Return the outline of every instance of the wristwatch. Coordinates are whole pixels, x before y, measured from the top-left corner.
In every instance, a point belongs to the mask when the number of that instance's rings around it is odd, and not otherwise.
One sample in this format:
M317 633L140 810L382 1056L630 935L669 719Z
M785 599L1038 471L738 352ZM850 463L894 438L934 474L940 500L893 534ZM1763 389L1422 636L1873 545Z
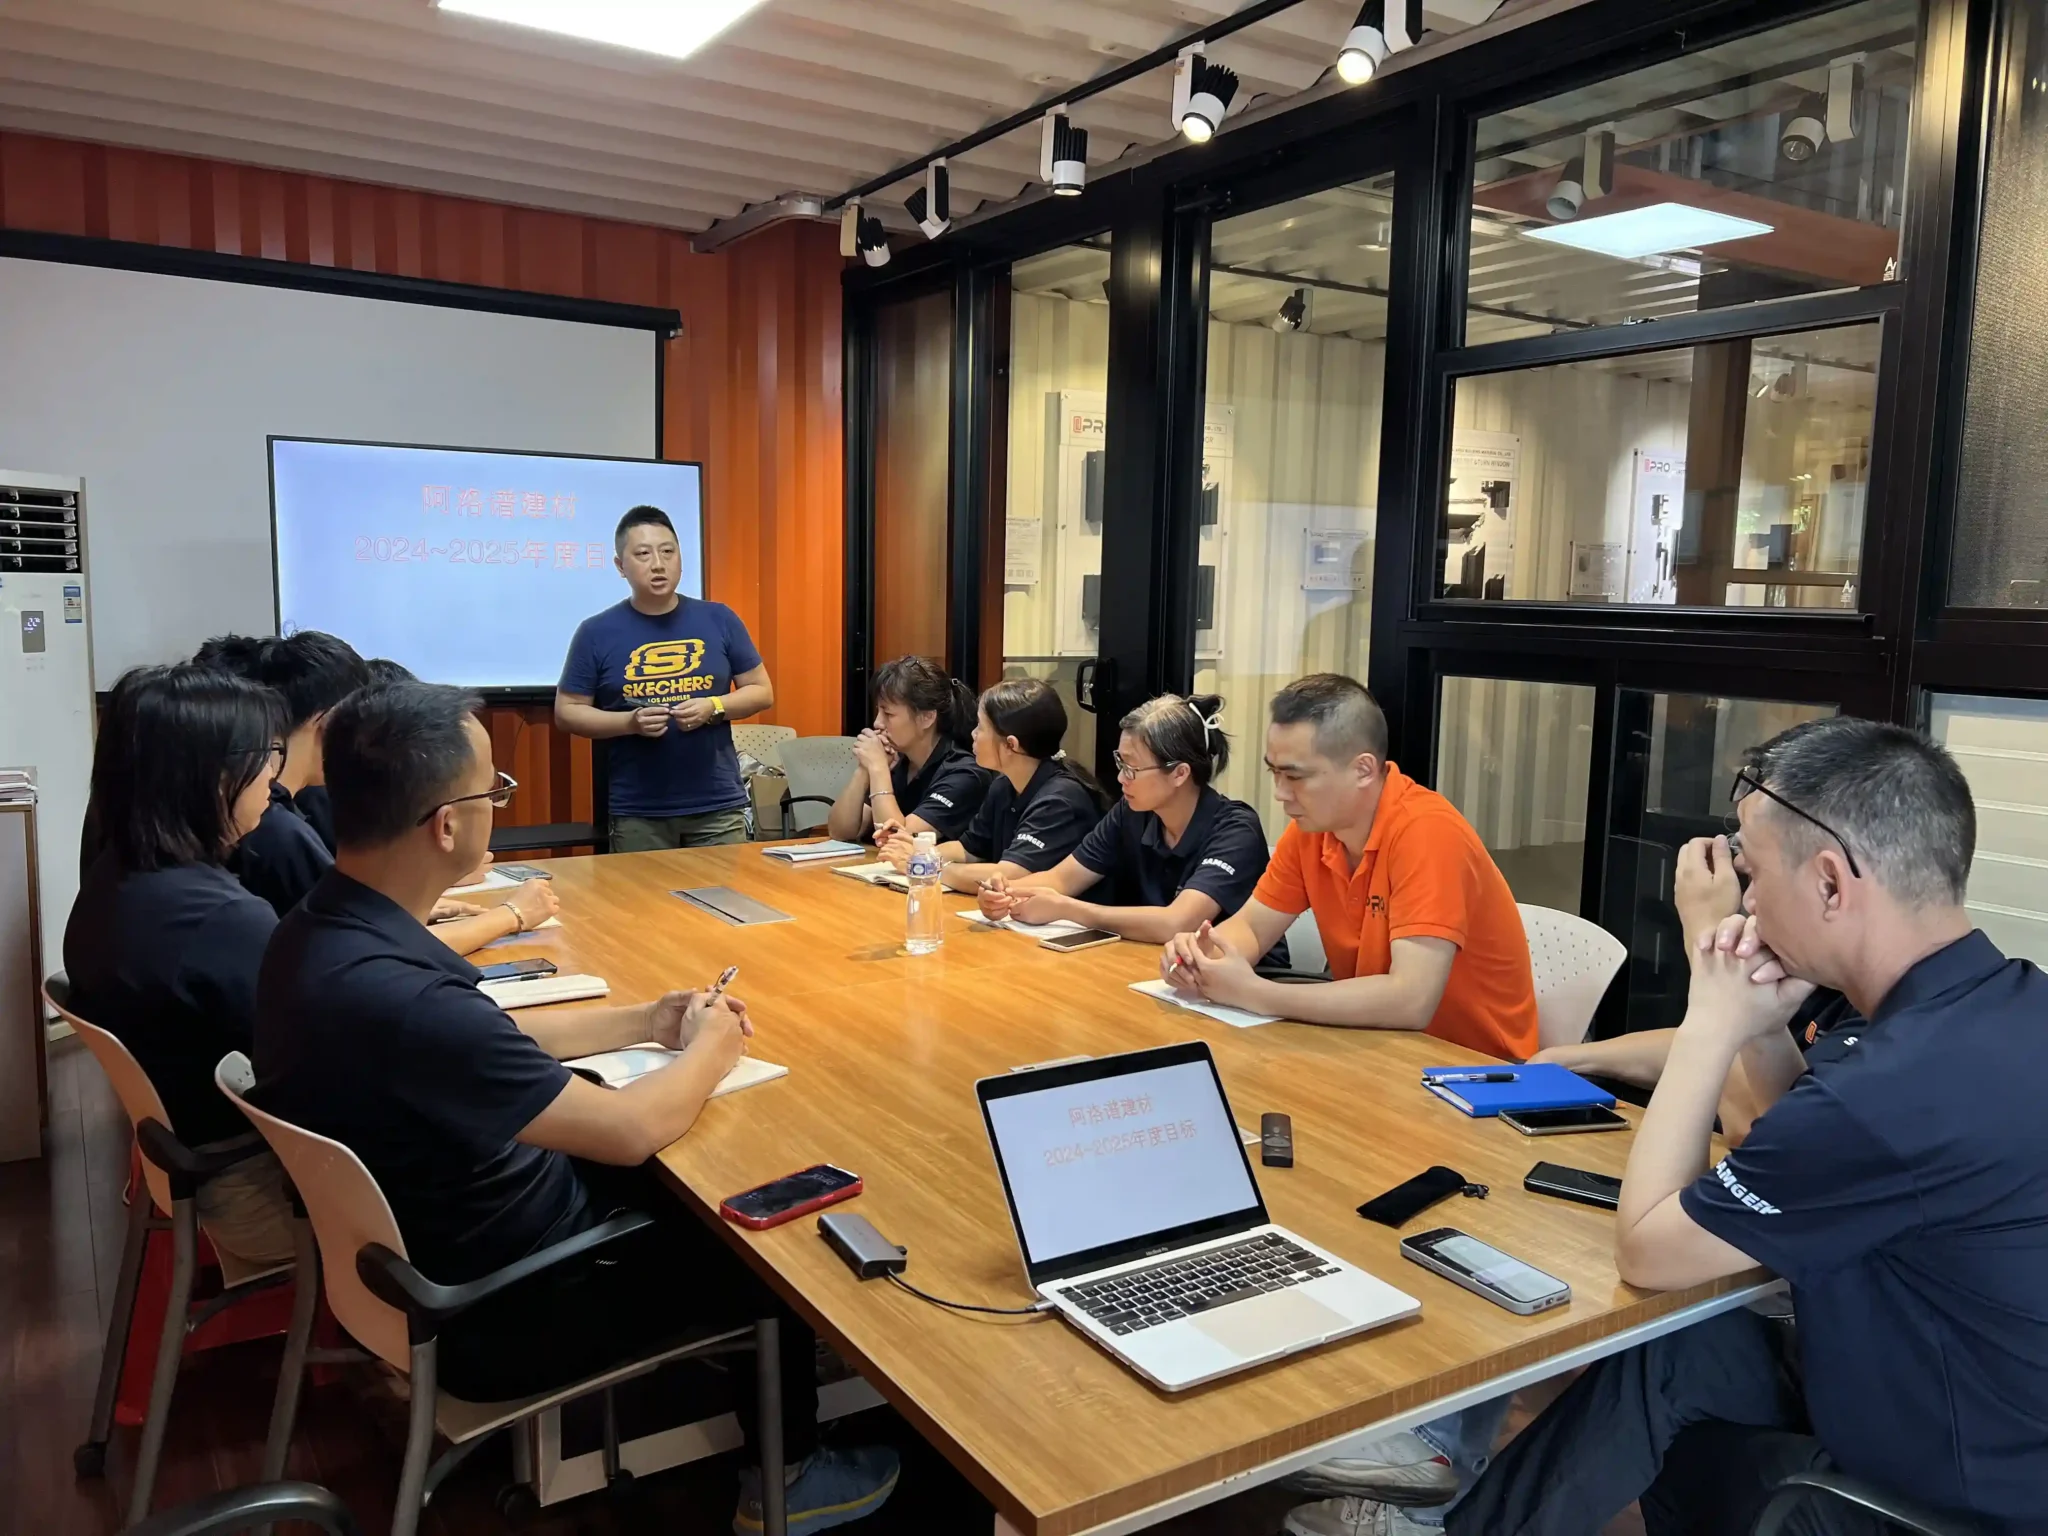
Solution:
M726 708L723 698L714 696L711 701L711 706L714 716L718 718L724 718L726 714Z

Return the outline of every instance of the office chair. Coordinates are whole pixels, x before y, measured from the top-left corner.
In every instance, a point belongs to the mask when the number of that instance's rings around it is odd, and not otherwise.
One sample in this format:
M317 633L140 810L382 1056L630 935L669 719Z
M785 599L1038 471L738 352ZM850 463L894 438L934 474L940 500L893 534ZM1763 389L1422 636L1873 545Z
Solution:
M1529 943L1539 1015L1539 1047L1577 1044L1584 1040L1611 980L1627 958L1627 945L1604 929L1579 915L1528 904L1518 904Z
M54 976L45 984L44 999L68 1022L105 1072L131 1121L140 1153L141 1185L131 1192L129 1217L87 1439L74 1452L74 1470L81 1479L103 1476L149 1237L154 1231L169 1231L173 1248L170 1286L126 1517L131 1526L148 1514L186 1337L224 1309L293 1280L291 1265L248 1274L224 1264L222 1292L194 1307L192 1300L200 1237L195 1198L204 1183L265 1150L261 1142L209 1154L195 1151L176 1138L158 1092L134 1057L118 1039L73 1011L68 980Z
M329 1536L359 1536L359 1527L344 1505L327 1489L310 1483L273 1481L233 1490L166 1511L130 1529L125 1536L223 1536L284 1521L302 1522L316 1527Z
M1832 1471L1807 1471L1792 1474L1778 1486L1753 1529L1752 1536L1777 1536L1795 1510L1815 1498L1838 1500L1869 1511L1914 1536L1990 1536L1990 1526L1974 1517L1930 1508L1878 1488L1862 1480Z
M781 725L741 723L731 727L733 741L736 751L746 753L767 768L776 771L781 771L780 748L798 735L795 728Z
M415 1536L423 1510L445 1477L492 1436L571 1400L602 1393L604 1412L603 1464L608 1486L622 1490L631 1479L622 1469L613 1388L674 1361L754 1350L761 1384L761 1423L758 1431L766 1531L773 1536L785 1533L778 1324L770 1317L749 1328L708 1330L553 1391L505 1402L478 1403L455 1397L437 1385L438 1340L445 1327L488 1299L651 1225L651 1217L638 1213L617 1217L465 1285L439 1286L413 1268L386 1198L371 1173L348 1147L275 1117L247 1101L254 1075L245 1055L231 1052L216 1067L215 1081L249 1118L283 1163L306 1210L318 1250L315 1260L332 1313L352 1339L407 1377L411 1387L406 1445L391 1536ZM311 1313L302 1328L298 1315L287 1351L287 1376L300 1376ZM430 1463L437 1429L451 1447ZM288 1418L281 1430L287 1444L292 1427Z
M779 754L788 785L782 800L783 835L792 836L825 824L831 806L858 769L853 738L845 736L800 737L781 743ZM823 809L796 813L793 807L812 804Z

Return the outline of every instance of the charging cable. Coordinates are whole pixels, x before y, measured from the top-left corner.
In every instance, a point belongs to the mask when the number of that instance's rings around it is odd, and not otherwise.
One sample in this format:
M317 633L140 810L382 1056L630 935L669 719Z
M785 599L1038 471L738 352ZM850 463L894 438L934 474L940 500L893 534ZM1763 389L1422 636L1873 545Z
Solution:
M887 1277L901 1289L929 1303L952 1310L1002 1316L1026 1316L1047 1314L1055 1309L1056 1304L1049 1300L1043 1300L1029 1307L1017 1308L1000 1308L954 1301L931 1295L903 1279L900 1273L891 1272Z

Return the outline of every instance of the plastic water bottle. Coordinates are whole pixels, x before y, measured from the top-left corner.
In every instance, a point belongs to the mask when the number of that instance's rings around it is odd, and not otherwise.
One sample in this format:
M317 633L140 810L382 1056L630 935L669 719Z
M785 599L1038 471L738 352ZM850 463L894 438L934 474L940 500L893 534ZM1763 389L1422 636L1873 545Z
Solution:
M907 869L908 890L906 949L913 955L935 952L943 942L945 913L940 876L941 863L936 846L936 832L925 831L917 833Z

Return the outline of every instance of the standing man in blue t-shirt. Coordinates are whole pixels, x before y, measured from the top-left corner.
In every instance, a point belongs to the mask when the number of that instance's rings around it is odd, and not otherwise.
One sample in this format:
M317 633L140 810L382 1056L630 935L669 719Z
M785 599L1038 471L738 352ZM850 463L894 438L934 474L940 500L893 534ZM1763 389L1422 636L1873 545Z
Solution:
M640 852L745 842L747 796L732 740L731 723L770 708L774 698L770 675L740 619L724 604L683 596L677 589L682 564L673 525L662 509L643 505L628 510L616 528L616 565L632 589L628 599L582 622L571 641L554 707L558 727L595 740L610 740L611 851Z

